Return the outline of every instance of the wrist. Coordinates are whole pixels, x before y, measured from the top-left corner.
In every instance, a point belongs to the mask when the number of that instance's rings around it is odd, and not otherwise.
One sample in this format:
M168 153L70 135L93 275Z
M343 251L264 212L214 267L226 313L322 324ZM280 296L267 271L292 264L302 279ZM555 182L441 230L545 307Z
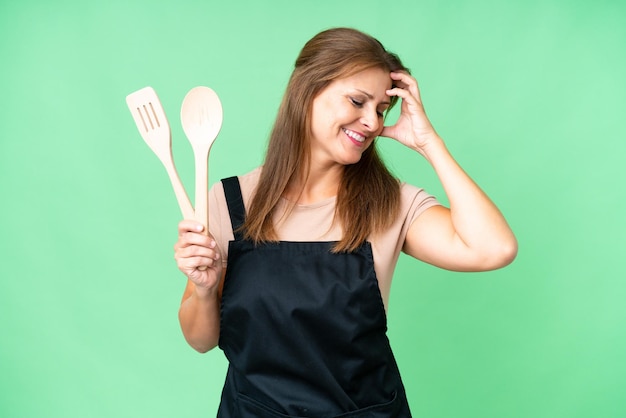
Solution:
M209 287L203 287L196 284L194 290L193 294L198 300L205 301L210 301L216 299L217 293L217 286Z
M427 140L423 141L422 145L418 147L415 147L415 151L416 151L426 158L430 163L439 156L443 154L447 154L448 151L443 140L434 132Z

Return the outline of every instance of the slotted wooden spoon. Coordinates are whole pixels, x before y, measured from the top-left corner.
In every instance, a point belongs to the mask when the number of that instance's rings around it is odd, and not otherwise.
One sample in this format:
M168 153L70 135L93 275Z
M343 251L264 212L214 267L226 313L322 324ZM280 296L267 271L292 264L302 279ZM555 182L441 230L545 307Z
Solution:
M223 112L220 100L216 93L208 87L198 86L190 90L184 98L181 109L181 120L183 129L193 149L195 161L195 220L205 225L205 233L208 233L208 158L210 149L222 126Z
M126 99L127 104L141 135L144 140L162 162L168 174L176 196L182 214L185 219L194 219L194 211L187 194L176 170L173 159L171 148L171 133L169 124L159 99L153 88L146 87L128 95Z

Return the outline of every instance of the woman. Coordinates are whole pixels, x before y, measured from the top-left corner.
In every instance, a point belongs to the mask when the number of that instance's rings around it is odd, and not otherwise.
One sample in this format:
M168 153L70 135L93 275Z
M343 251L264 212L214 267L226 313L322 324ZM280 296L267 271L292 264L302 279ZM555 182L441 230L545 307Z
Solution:
M189 278L178 315L187 343L202 353L219 345L230 362L218 417L409 417L410 413L404 390L386 335L386 309L393 271L400 251L441 268L460 271L482 271L503 267L512 261L517 251L516 239L498 209L456 163L424 113L417 83L395 54L388 53L376 39L352 29L341 28L324 31L309 40L300 53L275 122L264 165L250 173L218 183L210 190L210 235L204 235L202 226L190 220L181 221L174 254L180 270ZM426 158L438 174L450 203L449 210L419 188L398 182L388 171L377 154L375 143L378 136L390 137ZM384 126L384 114L400 99L402 112L394 125Z

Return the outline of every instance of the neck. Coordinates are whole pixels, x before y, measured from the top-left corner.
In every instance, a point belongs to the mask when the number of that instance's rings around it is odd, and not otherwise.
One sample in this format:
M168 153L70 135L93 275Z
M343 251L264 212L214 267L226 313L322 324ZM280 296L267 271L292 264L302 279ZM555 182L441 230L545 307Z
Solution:
M340 165L334 165L330 167L312 166L308 172L288 186L284 196L287 199L295 203L304 205L311 204L333 197L337 195L343 174L344 166Z

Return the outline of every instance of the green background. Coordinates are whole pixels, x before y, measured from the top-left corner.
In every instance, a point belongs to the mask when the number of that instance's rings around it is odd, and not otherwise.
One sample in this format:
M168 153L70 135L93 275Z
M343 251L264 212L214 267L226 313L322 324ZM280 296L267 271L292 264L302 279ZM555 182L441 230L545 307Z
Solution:
M403 256L396 272L389 314L390 337L402 371L414 415L428 418L495 417L626 417L626 304L624 160L626 153L626 5L617 1L384 1L152 1L2 0L0 4L0 255L0 417L214 417L227 364L219 349L201 356L186 345L177 324L177 309L185 281L174 264L172 247L180 214L163 167L140 137L125 103L126 95L149 84L157 90L170 121L176 162L187 189L193 191L193 157L180 125L179 111L184 94L195 85L209 85L222 97L225 123L210 157L209 183L259 165L273 119L297 53L307 39L328 26L351 26L369 32L402 57L418 79L429 116L459 162L499 205L519 238L520 252L514 264L496 272L465 274L442 271ZM387 139L380 140L392 170L404 180L421 186L445 201L433 171L418 155Z

